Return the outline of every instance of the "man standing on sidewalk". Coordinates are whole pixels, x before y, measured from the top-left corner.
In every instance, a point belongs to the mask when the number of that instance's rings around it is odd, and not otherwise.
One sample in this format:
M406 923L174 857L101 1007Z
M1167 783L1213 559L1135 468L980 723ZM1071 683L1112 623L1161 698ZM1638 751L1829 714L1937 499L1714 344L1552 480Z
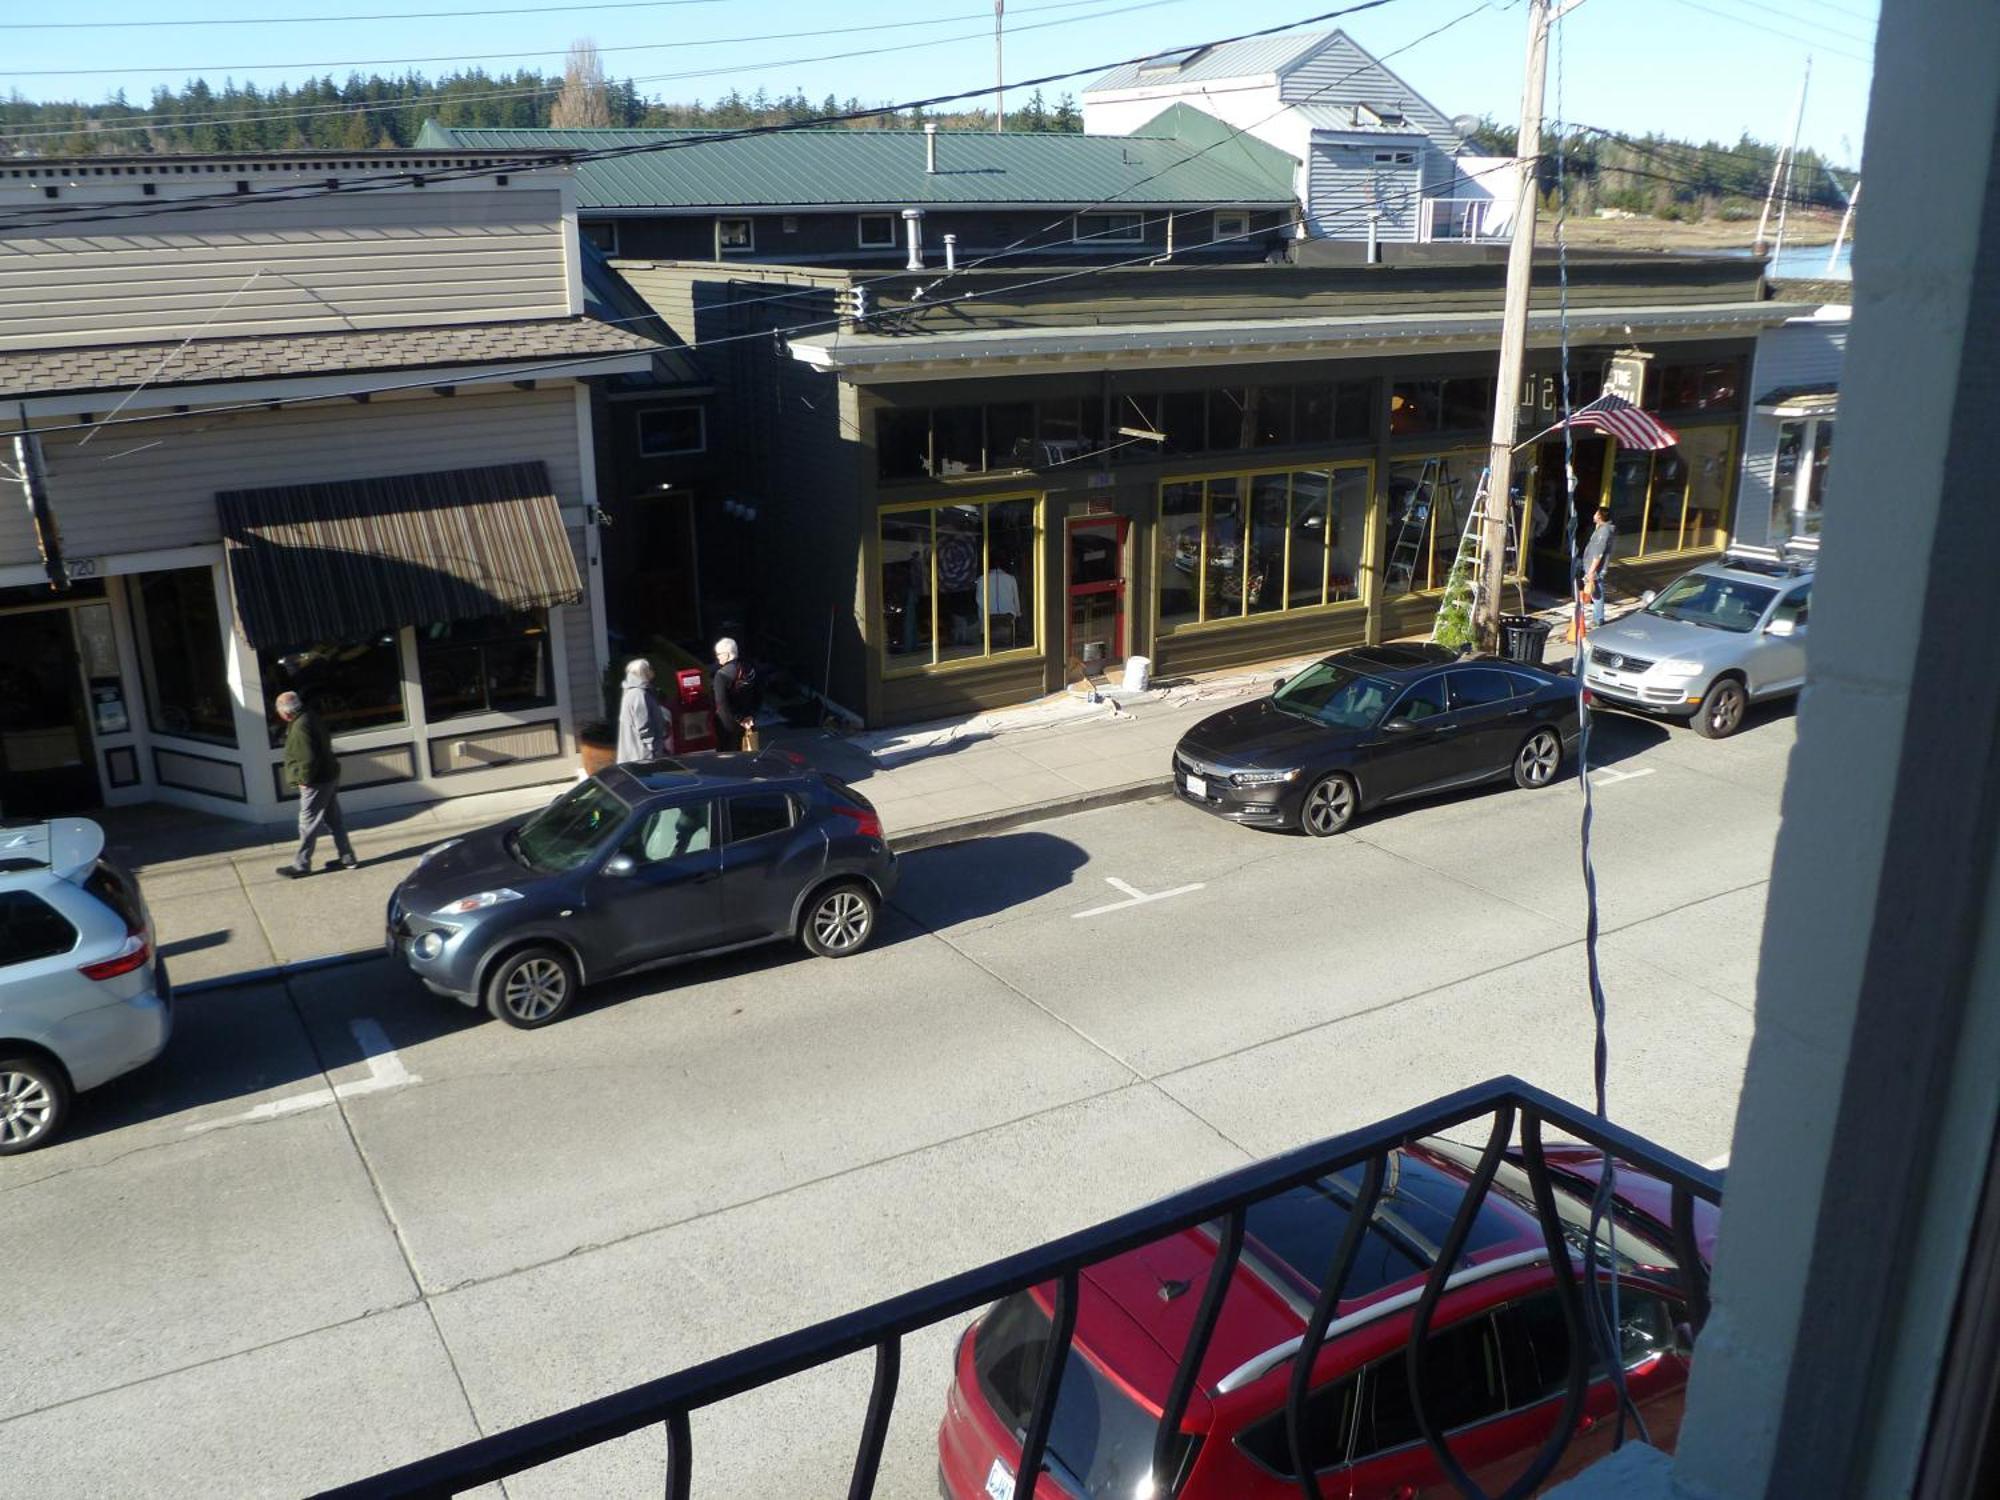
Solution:
M760 748L757 717L761 708L762 686L755 667L741 659L737 641L726 637L714 643L718 669L712 679L718 746L721 750L756 750Z
M332 835L339 869L355 869L359 863L347 836L336 793L340 770L328 734L314 713L307 709L296 692L286 691L276 701L277 714L288 726L285 743L284 770L287 781L299 793L299 842L292 863L278 867L277 873L287 878L301 878L312 873L312 853L322 831Z
M1590 628L1601 628L1605 622L1605 598L1608 568L1613 557L1617 532L1608 507L1600 505L1595 512L1595 527L1575 565L1579 600L1588 600L1591 608Z

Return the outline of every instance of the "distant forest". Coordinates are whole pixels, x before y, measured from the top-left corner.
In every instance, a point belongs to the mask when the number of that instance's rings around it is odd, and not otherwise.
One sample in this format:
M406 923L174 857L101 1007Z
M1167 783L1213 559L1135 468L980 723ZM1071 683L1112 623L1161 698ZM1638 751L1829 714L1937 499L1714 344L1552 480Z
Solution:
M32 102L17 92L0 104L0 155L145 154L407 147L429 117L452 126L546 127L565 83L564 74L527 70L497 75L474 69L434 80L417 75L327 77L269 88L227 80L219 89L199 78L180 88L158 87L143 104L132 104L121 92L104 103ZM631 80L600 84L605 123L622 127L731 128L855 113L854 127L908 125L931 119L944 128L992 128L992 111L899 113L850 97L729 93L711 103L666 103L645 99ZM1082 112L1067 94L1051 105L1038 90L1005 116L1010 130L1079 132Z
M850 97L729 93L710 103L669 103L646 99L632 80L605 80L586 44L570 75L529 70L495 75L476 69L432 80L419 75L326 77L268 89L227 79L219 89L198 78L179 88L158 87L144 104L131 104L122 92L103 103L33 102L16 93L0 103L0 155L145 154L408 147L427 118L455 126L547 127L565 95L579 106L567 118L617 126L725 129L843 115L851 128L910 126L930 119L945 128L992 128L991 111L901 112ZM1658 135L1624 138L1579 129L1561 140L1564 184L1572 213L1611 209L1676 219L1756 217L1767 189L1778 148L1745 135L1733 144L1689 142ZM1854 178L1803 149L1791 175L1791 201L1840 210ZM1049 104L1038 90L1005 117L1009 130L1072 133L1082 130L1081 110L1068 94ZM1476 150L1511 156L1516 132L1486 118L1470 136ZM1559 185L1552 140L1539 178L1552 203Z

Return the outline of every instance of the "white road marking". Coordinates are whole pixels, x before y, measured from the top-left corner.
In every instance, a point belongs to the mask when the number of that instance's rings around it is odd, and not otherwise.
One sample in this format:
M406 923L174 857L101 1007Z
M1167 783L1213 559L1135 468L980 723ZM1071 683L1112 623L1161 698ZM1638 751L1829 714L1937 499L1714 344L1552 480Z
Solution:
M380 1024L371 1018L352 1020L349 1028L361 1050L369 1069L370 1077L271 1101L234 1115L185 1127L186 1133L198 1133L239 1124L260 1122L331 1105L340 1100L387 1091L423 1081L419 1076L409 1073Z
M1627 771L1608 767L1593 768L1591 775L1598 784L1607 785L1652 775L1656 768L1645 768Z
M1145 893L1129 883L1115 877L1106 877L1106 883L1126 896L1126 900L1073 913L1071 917L1079 919L1127 909L1204 889L1204 883L1195 883L1152 894Z

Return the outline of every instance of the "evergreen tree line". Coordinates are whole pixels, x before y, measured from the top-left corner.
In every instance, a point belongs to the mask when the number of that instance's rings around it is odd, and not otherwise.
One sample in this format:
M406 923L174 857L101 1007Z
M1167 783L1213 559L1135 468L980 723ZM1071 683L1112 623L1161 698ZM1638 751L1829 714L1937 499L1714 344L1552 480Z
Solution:
M1572 215L1617 210L1674 220L1753 219L1760 213L1781 147L1742 134L1733 145L1712 141L1699 144L1654 133L1622 139L1593 131L1573 130L1560 138L1544 137L1544 157L1537 174L1542 195L1551 208L1564 204ZM1789 202L1841 211L1856 175L1802 146L1790 171ZM1469 137L1476 150L1493 155L1514 155L1517 131L1486 118ZM1559 144L1562 158L1560 181L1555 157Z
M132 104L122 90L103 103L31 101L17 91L0 103L0 153L9 156L285 151L307 149L353 150L410 146L427 118L457 127L546 127L564 84L564 74L526 70L497 74L475 69L432 80L418 74L327 77L269 87L227 80L219 89L198 78L179 88L158 87L144 104ZM782 95L734 90L712 102L672 103L645 98L631 79L598 84L604 121L613 126L729 129L841 114L860 115L849 128L908 126L934 120L942 128L993 128L991 110L926 113L894 110L830 94L816 101L797 90ZM1038 90L1019 108L1006 111L1010 131L1080 132L1082 112L1068 94L1051 106Z

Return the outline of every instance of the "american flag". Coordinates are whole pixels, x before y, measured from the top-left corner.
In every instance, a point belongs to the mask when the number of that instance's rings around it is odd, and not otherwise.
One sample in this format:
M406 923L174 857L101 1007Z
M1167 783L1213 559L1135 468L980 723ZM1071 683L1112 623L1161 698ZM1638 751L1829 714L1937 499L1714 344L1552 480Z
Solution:
M1656 451L1676 446L1679 441L1677 433L1653 416L1620 396L1607 393L1572 412L1569 421L1570 427L1593 430L1614 438L1621 448L1645 451ZM1559 423L1548 432L1559 431L1563 424Z

